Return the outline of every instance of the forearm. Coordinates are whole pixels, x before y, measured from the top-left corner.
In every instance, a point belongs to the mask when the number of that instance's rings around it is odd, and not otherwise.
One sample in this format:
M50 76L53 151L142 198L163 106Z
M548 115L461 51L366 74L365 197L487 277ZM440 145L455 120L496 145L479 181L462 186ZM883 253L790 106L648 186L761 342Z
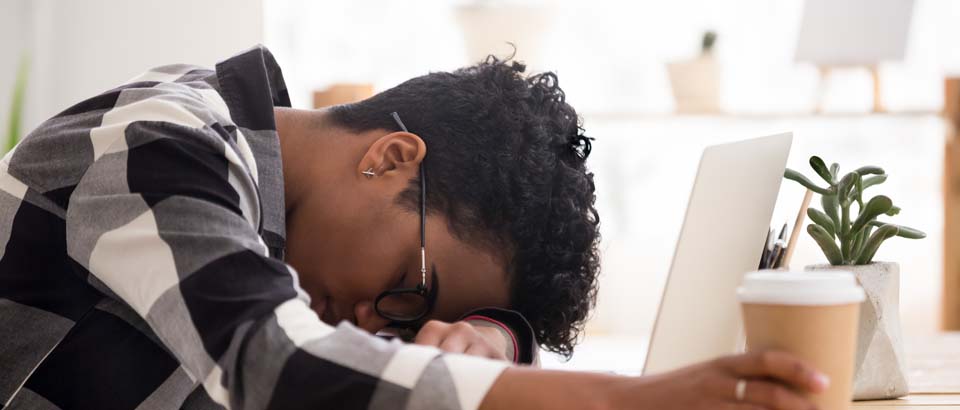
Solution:
M512 367L505 370L495 382L481 403L481 410L523 409L580 410L606 410L617 408L613 404L617 399L617 392L635 380L630 378L599 373L574 372L536 369L528 367Z
M549 371L527 368L508 368L494 382L480 406L481 410L521 409L558 409L617 410L621 409L648 410L713 410L722 408L753 409L816 409L809 396L823 393L829 384L829 380L812 367L790 354L774 351L757 351L740 355L724 357L653 376L635 377L623 377L604 374ZM743 381L746 388L737 394Z

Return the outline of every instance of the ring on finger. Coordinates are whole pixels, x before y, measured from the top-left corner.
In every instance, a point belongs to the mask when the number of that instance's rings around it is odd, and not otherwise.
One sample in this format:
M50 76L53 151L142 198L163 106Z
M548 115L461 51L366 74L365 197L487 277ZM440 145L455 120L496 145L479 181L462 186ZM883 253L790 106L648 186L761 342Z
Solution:
M735 396L737 401L743 401L745 398L747 380L743 379L738 379L735 389Z

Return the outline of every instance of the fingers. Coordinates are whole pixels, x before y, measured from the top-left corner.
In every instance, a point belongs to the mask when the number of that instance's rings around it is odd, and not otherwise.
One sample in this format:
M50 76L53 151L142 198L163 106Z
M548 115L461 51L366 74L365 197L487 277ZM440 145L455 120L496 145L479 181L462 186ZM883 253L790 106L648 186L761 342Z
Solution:
M786 353L774 351L759 351L736 356L732 356L719 359L721 367L733 372L737 377L762 378L767 377L774 378L798 390L814 393L823 392L829 384L829 379L824 375L794 356Z
M794 391L781 384L762 380L747 380L743 400L739 401L734 397L737 380L733 379L727 380L729 394L734 405L749 408L761 408L773 410L809 410L817 408L810 401Z
M471 325L465 322L458 322L450 324L438 321L429 321L421 327L414 340L416 344L432 346L449 353L457 353L502 360L506 360L504 353L497 350Z
M719 407L720 410L771 410L766 407L749 403L726 403Z
M431 346L439 346L444 336L447 324L441 322L432 320L425 323L418 332L414 339L414 343L417 344Z
M445 337L438 346L441 350L452 353L464 353L470 345L469 335L463 332L451 331L445 335Z
M485 346L478 344L473 344L468 347L464 352L465 354L470 355L481 357L485 357L493 359L499 359L495 353Z

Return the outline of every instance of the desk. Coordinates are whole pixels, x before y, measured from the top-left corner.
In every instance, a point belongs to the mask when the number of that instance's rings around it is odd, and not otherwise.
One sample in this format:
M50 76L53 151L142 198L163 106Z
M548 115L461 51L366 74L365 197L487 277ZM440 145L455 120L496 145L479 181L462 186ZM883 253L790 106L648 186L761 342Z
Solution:
M916 338L907 338L905 348L907 353L908 373L911 395L904 398L893 400L854 402L853 410L960 410L960 332L942 334L934 337ZM577 353L570 362L563 362L553 354L541 352L541 360L544 368L553 369L610 372L623 375L635 376L640 375L646 351L646 339L614 338L593 337L577 348Z
M933 410L960 409L960 333L948 333L933 337L918 339L906 346L909 372L908 376L911 395L897 400L869 401L855 402L853 407L858 410Z

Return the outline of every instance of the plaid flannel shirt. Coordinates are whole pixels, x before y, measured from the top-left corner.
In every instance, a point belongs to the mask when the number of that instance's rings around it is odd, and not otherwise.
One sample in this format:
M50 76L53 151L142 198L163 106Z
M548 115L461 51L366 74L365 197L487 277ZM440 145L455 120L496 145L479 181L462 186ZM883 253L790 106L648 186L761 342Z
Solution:
M294 270L283 262L285 232L282 166L272 107L290 104L279 67L267 49L259 46L219 63L214 70L184 65L163 66L150 71L117 88L81 102L40 125L0 162L0 335L0 408L61 409L293 409L297 408L376 409L475 409L507 363L443 353L434 348L381 340L345 322L333 327L322 323L311 309Z

